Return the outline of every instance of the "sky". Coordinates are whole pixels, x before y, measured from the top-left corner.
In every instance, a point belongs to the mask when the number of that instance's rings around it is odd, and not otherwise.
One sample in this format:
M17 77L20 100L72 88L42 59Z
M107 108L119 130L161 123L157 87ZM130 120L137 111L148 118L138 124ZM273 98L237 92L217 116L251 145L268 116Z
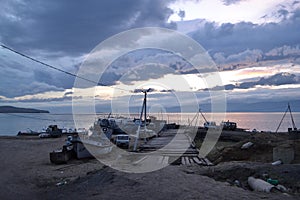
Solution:
M165 0L144 0L134 1L130 0L72 1L0 0L0 43L29 56L72 74L78 73L108 86L96 86L76 87L74 77L42 65L0 47L0 105L8 105L46 109L55 112L72 112L72 101L78 101L77 105L84 111L87 102L94 102L97 111L109 112L112 108L121 112L129 106L138 111L142 104L143 94L134 90L149 87L155 89L148 95L150 109L154 110L177 111L180 106L193 108L195 102L209 111L211 103L213 91L222 91L226 98L228 111L242 111L253 104L253 111L284 111L288 102L300 112L300 2L291 0ZM104 43L110 38L125 31L146 27L157 27L169 29L190 38L203 48L211 60L221 81L214 84L207 84L213 73L205 68L201 70L178 54L158 49L140 49L120 56L112 61L100 78L94 68L83 68L92 56L94 48ZM147 32L143 35L132 35L127 42L147 43ZM153 40L160 43L169 42L169 38L160 35ZM97 56L113 55L114 51L107 51ZM266 110L260 109L266 104L273 104ZM170 45L178 46L181 41L174 41ZM196 102L188 98L191 93ZM128 47L124 43L117 48Z

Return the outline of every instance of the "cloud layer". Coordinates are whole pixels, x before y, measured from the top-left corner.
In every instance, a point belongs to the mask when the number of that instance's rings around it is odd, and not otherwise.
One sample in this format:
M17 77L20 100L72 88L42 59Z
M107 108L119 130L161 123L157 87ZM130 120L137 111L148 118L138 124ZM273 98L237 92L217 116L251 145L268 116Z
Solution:
M108 0L94 1L89 0L82 2L70 2L66 0L56 1L38 1L30 0L26 1L8 0L1 1L0 18L0 38L2 42L23 51L28 52L33 49L63 52L76 55L89 52L97 44L107 38L122 31L135 27L152 26L156 26L174 28L174 24L165 23L172 12L167 6L170 1L150 0L133 1L129 0L119 1L112 1Z
M258 25L250 22L242 22L235 24L228 23L219 25L213 22L206 22L204 26L200 27L198 30L193 32L188 35L190 35L207 49L213 55L220 52L225 54L225 57L229 56L233 54L237 54L248 50L252 50L256 49L266 53L270 51L275 48L278 48L284 46L289 46L293 47L300 44L300 37L299 39L300 31L300 10L296 10L291 17L279 23L270 23Z
M281 73L268 77L263 77L256 81L243 82L235 85L231 84L225 85L224 88L225 90L242 89L249 89L254 88L257 86L278 86L287 85L300 84L300 76L296 76L295 74L285 73ZM213 89L224 89L222 88L217 87Z
M0 11L0 41L5 44L66 71L76 74L87 53L107 38L122 31L137 27L154 26L172 28L189 35L205 48L209 53L221 70L227 69L231 71L241 67L259 66L263 61L289 59L287 62L297 65L300 63L300 9L298 0L292 3L280 5L273 11L261 17L265 19L274 18L276 22L259 24L242 20L238 23L219 23L202 19L190 21L168 22L168 18L173 12L168 6L173 0L162 1L158 0L146 0L134 1L130 0L118 1L98 1L72 2L66 1L2 0ZM1 78L0 91L0 101L38 102L61 101L70 101L73 94L68 90L73 87L74 77L49 69L1 49L0 50L0 74ZM121 83L131 84L135 81L146 81L150 79L161 78L168 74L199 74L190 64L168 52L141 51L122 56L109 67L99 82L110 86ZM298 74L279 73L269 77L258 77L254 80L244 80L236 84L225 84L225 89L230 92L229 99L242 99L236 90L245 90L243 97L253 96L258 99L274 98L274 90L264 88L257 89L256 86L283 86L300 84ZM156 91L153 101L157 103L163 95L167 103L172 103L167 94L174 92L176 88ZM291 88L285 91L279 88L277 96L285 95L289 92L294 94L297 89ZM244 0L223 0L224 4L228 6L240 3ZM58 92L60 95L40 98L41 94L46 94ZM134 71L143 73L131 80L128 75L132 75ZM199 99L209 100L209 95L206 91ZM180 15L183 19L187 11L181 11ZM144 63L151 63L145 68ZM256 91L248 90L256 87ZM165 66L159 68L158 64ZM124 79L125 75L129 79ZM79 96L75 98L83 98Z

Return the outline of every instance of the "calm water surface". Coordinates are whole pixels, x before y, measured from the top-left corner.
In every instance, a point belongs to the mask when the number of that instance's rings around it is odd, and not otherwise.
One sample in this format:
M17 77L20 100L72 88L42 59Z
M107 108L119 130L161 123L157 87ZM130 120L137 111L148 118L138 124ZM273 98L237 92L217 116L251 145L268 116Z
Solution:
M74 122L72 114L49 114L45 113L41 114L6 114L0 113L0 135L16 135L18 131L24 131L28 128L33 129L31 130L39 131L51 124L57 124L61 128L71 128L80 127L89 128L92 124L96 117L95 115L77 115L76 118L79 123L76 127ZM247 129L251 130L255 128L260 131L275 131L278 126L280 121L283 116L283 113L227 113L224 118L219 114L215 114L215 121L228 120L233 121L238 123L238 127ZM186 124L193 119L196 113L169 113L167 114L151 114L159 119L163 119L168 121L182 124ZM290 115L287 114L283 121L283 122L279 131L287 131L288 128L292 126ZM300 112L296 113L296 111L293 115L297 127L300 128ZM197 121L197 125L203 126L204 120L200 115ZM212 114L208 113L204 113L207 120L211 120Z

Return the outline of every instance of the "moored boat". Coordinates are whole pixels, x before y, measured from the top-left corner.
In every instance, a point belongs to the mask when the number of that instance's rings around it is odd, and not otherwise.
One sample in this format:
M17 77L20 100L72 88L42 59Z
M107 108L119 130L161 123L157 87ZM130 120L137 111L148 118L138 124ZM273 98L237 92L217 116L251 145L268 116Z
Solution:
M81 159L85 158L96 157L106 154L110 153L112 149L113 145L107 138L85 137L87 138L84 139L76 137L71 137L73 138L69 141L72 143L75 154L77 159Z
M37 136L41 133L32 130L28 128L26 131L19 131L17 135L20 136Z
M73 146L69 145L64 145L62 149L59 149L54 151L50 153L50 159L51 163L58 164L64 164L68 162L68 161L74 157L74 155Z

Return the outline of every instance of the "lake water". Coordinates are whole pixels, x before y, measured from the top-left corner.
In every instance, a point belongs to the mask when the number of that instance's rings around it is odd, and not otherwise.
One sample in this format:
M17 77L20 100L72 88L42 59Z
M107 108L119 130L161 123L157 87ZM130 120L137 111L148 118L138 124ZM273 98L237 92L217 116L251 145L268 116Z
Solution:
M20 131L24 131L28 128L33 129L31 130L39 131L51 124L57 124L61 128L76 128L73 118L72 114L50 114L46 113L30 114L8 114L0 113L0 135L16 135ZM252 113L227 113L225 118L221 118L225 121L229 120L237 123L238 127L241 128L250 129L248 130L256 129L260 131L275 131L278 126L280 121L283 116L283 113ZM183 124L187 124L195 115L195 113L170 113L166 114L150 114L160 119L164 119L171 123L172 122ZM77 115L76 118L79 123L77 128L89 128L92 124L92 122L96 119L96 115ZM283 121L279 131L287 131L288 127L292 127L292 122L289 114L287 114ZM294 112L293 115L296 126L300 129L300 112ZM203 126L204 120L200 115L197 121L199 125ZM210 120L213 114L205 113L205 117ZM215 114L216 118L220 119L221 114Z

